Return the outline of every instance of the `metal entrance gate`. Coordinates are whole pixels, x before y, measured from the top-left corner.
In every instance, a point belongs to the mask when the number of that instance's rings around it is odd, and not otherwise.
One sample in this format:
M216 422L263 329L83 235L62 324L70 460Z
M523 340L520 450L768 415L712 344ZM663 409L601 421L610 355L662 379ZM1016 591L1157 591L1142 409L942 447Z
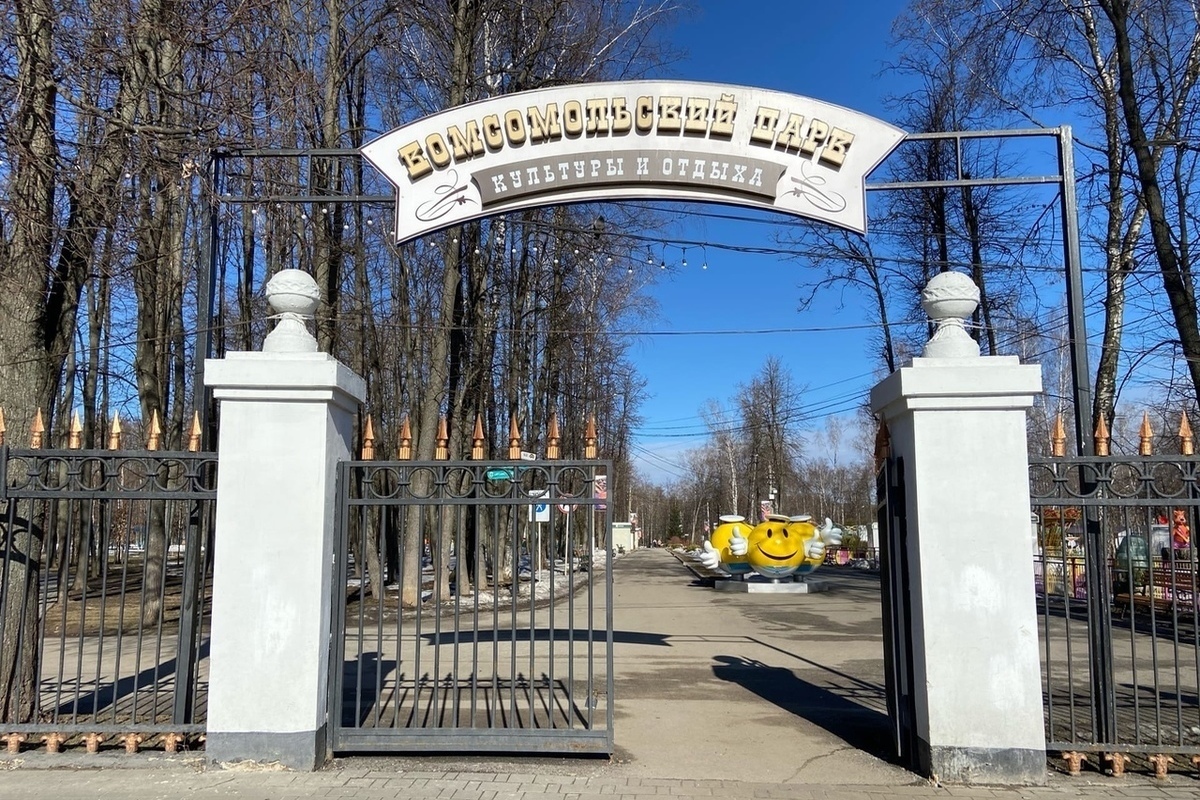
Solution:
M1038 541L1033 560L1041 639L1047 739L1051 751L1115 754L1136 758L1135 768L1158 756L1175 754L1177 762L1200 753L1200 611L1195 599L1200 589L1200 565L1194 532L1200 524L1200 461L1194 456L1132 456L1036 457L1030 459L1031 496Z
M910 573L907 554L908 539L903 458L889 456L882 463L877 475L877 516L882 542L881 553L882 611L884 631L885 672L889 714L895 749L899 762L905 767L916 769L920 750L916 728L916 715L913 694L913 659L910 641L912 626Z
M342 463L339 474L340 507L334 578L330 725L333 751L613 752L611 518L604 492L609 463L593 461L448 462L360 461Z
M0 444L0 732L56 748L91 741L175 748L194 744L205 731L207 695L207 657L211 591L210 541L215 510L217 458L215 453L147 451L11 449Z

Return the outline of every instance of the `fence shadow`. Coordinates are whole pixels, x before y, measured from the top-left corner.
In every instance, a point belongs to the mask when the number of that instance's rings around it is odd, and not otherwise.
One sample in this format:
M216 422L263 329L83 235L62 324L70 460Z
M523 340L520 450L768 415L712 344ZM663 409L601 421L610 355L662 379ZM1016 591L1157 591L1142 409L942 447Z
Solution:
M173 657L135 673L109 682L102 683L92 690L62 703L52 712L57 716L96 715L103 711L112 709L122 701L131 698L140 692L162 689L160 682L173 681L177 667L177 659ZM209 656L209 639L201 641L196 658L197 662Z
M525 629L478 630L466 629L436 633L422 634L422 638L428 645L462 645L519 642L564 642L573 641L577 644L587 644L590 633L593 644L602 645L605 641L605 631L601 629L574 629L558 628L554 629L538 628L533 630ZM670 646L667 635L648 632L614 630L613 635L613 644L632 644L654 646Z
M378 688L386 682L386 678L397 669L397 662L393 659L380 659L379 654L374 651L360 654L356 659L343 662L343 696L341 700L341 725L345 727L363 727L380 699Z

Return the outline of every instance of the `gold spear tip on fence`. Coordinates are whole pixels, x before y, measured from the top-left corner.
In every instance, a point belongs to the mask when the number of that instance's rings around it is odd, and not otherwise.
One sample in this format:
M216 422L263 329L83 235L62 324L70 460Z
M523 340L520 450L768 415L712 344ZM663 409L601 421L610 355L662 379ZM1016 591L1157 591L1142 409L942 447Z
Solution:
M108 440L108 449L113 450L120 450L120 437L122 430L119 417L119 413L114 412Z
M157 410L153 410L149 430L149 434L146 449L152 451L158 450L161 445L161 437L162 431Z
M521 434L518 427L516 414L514 412L510 418L509 446L508 451L508 457L515 460L520 458L521 448L520 442Z
M372 417L369 413L365 420L361 451L361 460L373 460L375 455L374 448L374 443L376 438L373 426L373 421Z
M36 411L31 427L30 449L39 449L43 447L45 426L41 409L39 407Z
M546 458L551 460L560 458L560 435L557 417L556 413L551 413L548 426Z
M471 459L478 460L484 458L484 431L481 413L477 413L475 420L472 442Z
M589 415L585 431L585 438L584 459L595 459L597 456L597 440L595 415Z
M1187 413L1184 410L1181 415L1181 419L1178 434L1180 441L1180 451L1182 455L1194 455L1194 442L1193 433ZM0 418L1 423L3 418Z
M80 449L82 446L82 433L83 427L77 410L74 411L68 433L68 449Z
M1154 434L1149 419L1148 411L1143 413L1143 418L1139 433L1140 438L1139 447L1139 454L1143 456L1149 456L1153 454L1153 438Z
M1051 438L1051 455L1054 457L1061 457L1065 456L1066 435L1065 426L1061 412L1056 416Z
M406 415L402 421L398 441L397 459L402 460L408 460L412 458L412 451L411 447L412 439L411 427L409 419Z
M445 416L441 416L439 419L436 442L435 459L440 460L446 460L449 458L448 447L448 424Z
M1102 413L1098 415L1094 433L1094 448L1096 456L1108 456L1110 453L1110 435L1106 420L1106 415Z
M0 445L5 444L6 424L3 409L4 408L0 408Z
M188 445L187 449L191 452L197 452L201 449L203 434L199 411L194 412L192 423L189 434Z

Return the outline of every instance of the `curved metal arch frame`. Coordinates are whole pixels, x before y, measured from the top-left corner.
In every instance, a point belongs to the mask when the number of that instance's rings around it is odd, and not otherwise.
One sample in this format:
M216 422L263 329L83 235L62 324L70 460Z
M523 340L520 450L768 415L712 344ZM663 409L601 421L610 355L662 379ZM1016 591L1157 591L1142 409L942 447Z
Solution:
M874 182L867 180L865 188L868 193L917 189L1051 185L1058 187L1060 220L1063 232L1063 251L1076 448L1081 457L1093 454L1092 389L1088 354L1072 133L1070 125L1046 128L942 132L909 134L875 170L882 167L908 143L926 141L953 142L955 157L955 178L945 180ZM206 279L200 287L198 303L210 324L198 324L195 343L194 405L204 421L203 446L212 447L215 415L204 377L204 359L212 357L214 339L211 323L215 310L215 284L220 249L222 209L227 206L255 205L268 202L286 205L327 204L381 205L394 203L394 194L320 195L309 190L315 172L325 165L366 160L357 148L268 148L211 151L206 158L207 196L205 222ZM977 140L1052 139L1055 143L1057 172L1042 174L1023 174L971 177L964 165L963 144ZM227 193L231 166L240 160L293 159L306 164L305 181L291 194Z

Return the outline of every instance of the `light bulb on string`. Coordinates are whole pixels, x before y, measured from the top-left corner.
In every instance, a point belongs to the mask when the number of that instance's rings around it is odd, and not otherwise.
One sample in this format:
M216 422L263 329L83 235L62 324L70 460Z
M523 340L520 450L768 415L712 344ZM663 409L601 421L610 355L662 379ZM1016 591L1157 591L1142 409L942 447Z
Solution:
M683 250L683 254L681 262L681 266L685 268L687 267L686 250L686 246Z

